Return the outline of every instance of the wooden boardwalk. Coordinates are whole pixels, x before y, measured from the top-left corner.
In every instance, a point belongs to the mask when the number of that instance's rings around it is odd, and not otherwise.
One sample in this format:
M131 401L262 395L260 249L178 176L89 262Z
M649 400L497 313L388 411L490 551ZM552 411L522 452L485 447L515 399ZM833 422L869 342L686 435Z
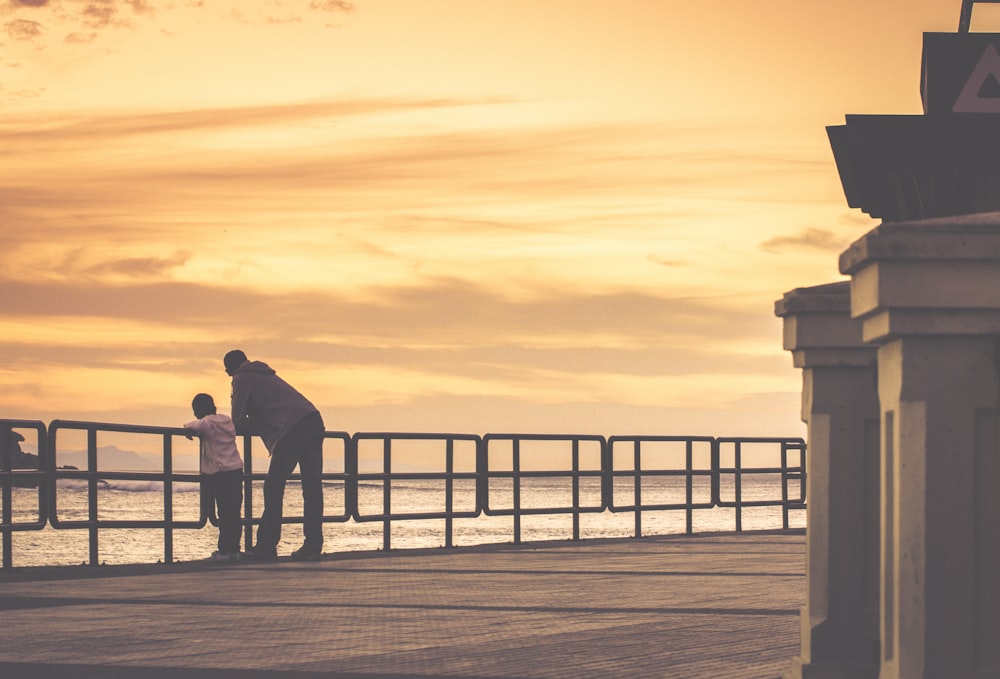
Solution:
M220 565L206 562L160 565L19 569L0 573L0 677L19 679L23 677L263 679L437 677L774 679L787 670L799 644L799 609L805 597L805 532L785 532L676 536L329 555L318 562Z

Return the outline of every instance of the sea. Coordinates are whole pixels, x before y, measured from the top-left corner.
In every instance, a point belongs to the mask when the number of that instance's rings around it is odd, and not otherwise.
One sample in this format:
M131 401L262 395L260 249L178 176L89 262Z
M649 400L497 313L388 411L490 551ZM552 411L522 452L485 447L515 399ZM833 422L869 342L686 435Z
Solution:
M573 539L572 488L569 478L524 478L516 501L521 509L562 508L565 512L521 515L518 528L521 543ZM13 567L75 565L90 563L89 531L85 529L56 529L47 524L43 529L12 531L10 556ZM98 517L102 520L163 521L166 501L163 484L157 481L102 480L97 496ZM157 563L166 560L164 528L100 528L98 535L98 557L101 564ZM351 520L332 520L324 524L324 553L385 550L384 521ZM450 544L454 547L515 542L515 518L509 515L491 516L484 512L474 517L452 519ZM393 514L443 512L446 505L444 481L415 479L391 481L391 507ZM445 519L392 520L389 530L389 550L445 547L448 543ZM636 537L636 512L604 510L579 514L579 539ZM209 524L201 528L174 528L172 532L172 560L184 562L207 559L216 548L218 529ZM89 513L87 483L78 479L58 479L56 495L56 521L86 520ZM673 509L641 512L641 536L683 534L688 531L686 511ZM643 504L683 503L686 494L682 477L651 477L642 479L641 496ZM170 497L174 522L199 522L201 495L199 483L173 483ZM725 532L738 529L735 507L715 507L692 511L693 533ZM744 476L741 486L742 501L780 500L782 489L779 475ZM783 529L782 507L742 507L740 518L743 531ZM39 491L31 488L13 488L10 504L14 524L32 523L38 518ZM361 518L382 515L385 492L382 482L358 481L358 507ZM511 479L491 479L488 491L490 511L502 511L514 508L515 498ZM452 511L476 514L476 491L473 479L455 479ZM325 516L343 518L345 502L344 483L338 480L324 483ZM600 478L580 478L579 506L601 508ZM286 488L284 508L285 517L302 516L301 487L292 479ZM302 544L301 524L291 523L284 526L278 555L288 554ZM615 481L614 506L625 507L634 504L633 480L621 477ZM710 485L707 477L694 478L694 502L710 504ZM262 482L254 481L251 494L253 515L258 517L263 506ZM734 477L724 475L721 480L721 498L735 500ZM789 511L789 528L805 528L806 518L804 508Z

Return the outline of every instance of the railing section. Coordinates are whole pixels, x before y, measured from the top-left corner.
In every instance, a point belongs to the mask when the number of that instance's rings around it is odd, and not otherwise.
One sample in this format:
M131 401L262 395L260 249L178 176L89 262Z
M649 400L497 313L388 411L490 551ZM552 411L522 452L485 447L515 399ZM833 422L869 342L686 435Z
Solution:
M642 537L642 513L652 511L685 511L686 534L693 534L693 515L695 510L717 507L718 490L717 459L714 437L634 436L613 436L608 440L607 475L607 507L614 512L634 512L634 533L636 537ZM657 484L660 495L650 500L643 496L643 480L652 478L678 480L677 484ZM631 500L621 501L623 495Z
M789 510L805 509L806 449L805 442L800 439L762 438L747 437L743 438L718 438L716 442L718 488L725 486L732 493L717 490L716 505L722 507L733 507L735 511L735 531L742 531L743 508L754 507L781 506L783 513L783 528L789 528ZM759 498L745 499L743 490L745 477L760 477L769 475L778 477L781 489L781 498ZM777 466L756 466L743 464L748 456L771 450L779 445L780 460Z
M6 569L12 568L13 532L42 530L48 521L48 509L51 490L47 429L43 423L39 421L10 419L0 421L0 536L3 550L2 567ZM35 498L33 505L38 512L29 519L14 521L13 492L14 487L21 489L31 489ZM37 453L33 455L24 455L19 442L31 440L33 436L33 445ZM22 432L28 433L28 438Z
M173 560L173 531L177 529L200 529L206 525L206 502L199 502L200 510L196 519L178 520L174 518L175 484L201 484L201 477L197 470L177 474L173 469L175 438L187 438L191 431L181 428L55 420L49 426L50 477L49 481L51 497L49 519L51 526L56 529L83 529L89 532L89 561L91 565L99 564L99 542L101 529L161 529L164 537L163 561L170 564ZM113 518L105 517L100 504L102 488L112 481L139 482L162 485L162 516L154 519ZM135 435L141 438L152 437L157 440L161 455L162 471L122 471L103 468L99 452L99 433L111 433ZM60 514L58 500L58 484L60 480L86 482L88 494L88 510L85 518L64 516ZM82 431L86 437L87 468L81 470L60 464L59 432Z
M731 438L664 436L549 435L545 434L361 433L327 432L324 444L324 522L382 522L382 549L392 549L392 524L406 521L444 520L445 547L453 547L453 521L506 515L512 518L512 541L522 543L521 518L534 515L569 515L572 519L572 539L580 540L582 515L600 513L633 513L635 537L642 537L644 512L684 512L686 534L695 533L695 512L731 507L736 531L742 531L744 508L781 507L783 528L789 528L789 511L805 509L806 442L799 438ZM172 563L174 530L198 530L218 521L197 469L197 438L188 443L191 432L184 428L53 420L47 428L41 421L0 419L0 532L5 570L12 567L13 532L46 529L88 531L90 565L100 564L100 531L111 529L147 529L163 531L163 562ZM101 500L110 483L146 484L162 491L162 506L122 517L103 507ZM252 545L253 527L261 522L256 503L267 472L254 470L254 445L248 435L242 439L244 463L244 545ZM100 443L125 437L139 449L157 451L159 469L135 471L107 468ZM59 488L86 489L87 509L68 512L60 507ZM416 482L440 503L412 507L398 490ZM190 484L198 484L198 505L176 515L174 497L179 488L193 489ZM82 469L64 463L68 438L87 453ZM780 483L780 497L761 495L752 479L775 479ZM174 469L179 449L195 459L185 471ZM467 498L472 490L475 505L456 506L456 496ZM37 455L23 455L18 444L23 440ZM283 524L302 523L302 516L283 516ZM13 511L16 488L20 509ZM38 511L24 511L26 501Z
M445 520L445 547L453 547L453 520L460 518L475 518L481 514L478 473L480 437L476 435L423 433L356 433L352 439L352 450L356 501L352 509L352 516L356 522L383 522L383 550L391 549L391 527L393 521ZM397 509L393 502L393 486L414 481L439 481L443 507L439 510L409 507ZM456 485L465 483L476 489L476 506L466 509L455 510Z
M324 523L341 523L351 520L356 503L357 481L356 475L357 467L350 435L344 432L327 431L324 438L324 469L323 473ZM253 436L242 436L242 447L244 462L244 490L243 495L244 545L253 545L253 527L260 524L260 516L255 509L256 489L261 488L266 477L266 471L254 471L254 453ZM214 505L210 502L204 501L205 510L212 525L217 527L218 523ZM283 515L282 524L302 524L302 515ZM289 477L289 481L299 483L302 475L295 473ZM339 494L339 502L330 502ZM339 508L339 512L331 511L332 506Z
M574 541L580 539L580 517L582 513L602 512L607 508L603 486L603 468L607 444L604 437L589 435L499 434L487 434L483 439L483 454L482 465L485 491L482 511L489 516L513 516L513 543L521 544L521 517L529 515L556 514L571 514L573 522L572 535ZM531 489L533 481L563 479L569 481L569 502L558 506L548 506L522 502ZM598 492L586 493L591 502L581 501L581 483L593 479ZM592 464L581 465L581 457Z

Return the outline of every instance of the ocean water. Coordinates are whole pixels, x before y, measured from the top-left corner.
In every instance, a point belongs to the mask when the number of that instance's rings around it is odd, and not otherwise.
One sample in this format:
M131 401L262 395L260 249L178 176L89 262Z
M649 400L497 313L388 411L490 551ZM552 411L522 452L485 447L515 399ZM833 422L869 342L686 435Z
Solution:
M13 566L78 565L89 561L89 531L85 529L55 529L47 525L44 529L13 532L11 553ZM101 485L96 499L99 519L163 521L165 498L161 482L113 481ZM153 563L164 561L164 530L160 528L101 528L99 532L99 562L108 564ZM391 484L391 508L394 513L442 512L446 506L444 480L394 480ZM351 521L325 523L325 553L384 549L383 521ZM452 546L514 542L514 517L480 515L474 518L452 519ZM445 519L393 520L390 530L390 549L441 547L446 544ZM569 478L522 478L519 499L520 509L567 508L573 504ZM635 537L635 513L603 511L579 514L580 538ZM574 517L569 513L520 516L520 542L572 539ZM206 559L216 547L217 529L209 524L199 529L173 529L173 560L186 561ZM60 478L56 495L56 519L61 522L87 519L89 508L86 482ZM676 477L648 477L643 479L641 492L643 504L684 503L684 481ZM686 531L686 513L682 510L642 511L641 535L681 534ZM198 483L174 483L171 495L173 521L198 522L201 497ZM693 511L693 531L697 533L736 530L736 509L718 507ZM782 495L779 475L751 475L742 480L742 501L779 500ZM743 507L742 530L782 529L781 507ZM38 519L38 490L16 487L12 492L12 522L27 523ZM359 482L358 508L362 517L383 514L384 488L382 482ZM491 479L488 497L491 510L508 510L514 507L514 491L511 479ZM453 512L476 512L475 483L469 478L454 481ZM336 481L323 484L326 516L344 515L344 485ZM601 501L599 478L581 478L579 494L581 507L600 507ZM301 486L293 479L285 492L285 517L302 516ZM285 524L278 552L286 555L302 543L300 524ZM632 479L620 478L615 481L614 504L623 507L634 503ZM711 502L707 476L694 479L694 503ZM735 500L733 476L722 475L721 496L724 501ZM253 482L253 514L258 517L263 507L262 482ZM805 527L805 510L796 509L789 513L790 528Z

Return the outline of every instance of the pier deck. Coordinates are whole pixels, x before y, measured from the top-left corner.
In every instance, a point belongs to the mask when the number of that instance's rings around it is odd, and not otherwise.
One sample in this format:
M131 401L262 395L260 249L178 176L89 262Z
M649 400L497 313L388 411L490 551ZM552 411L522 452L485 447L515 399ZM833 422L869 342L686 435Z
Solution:
M318 562L216 564L201 562L161 565L14 569L0 574L0 676L13 678L48 677L155 679L264 679L436 677L774 679L787 669L799 646L799 610L805 595L805 531L675 536L330 555Z

